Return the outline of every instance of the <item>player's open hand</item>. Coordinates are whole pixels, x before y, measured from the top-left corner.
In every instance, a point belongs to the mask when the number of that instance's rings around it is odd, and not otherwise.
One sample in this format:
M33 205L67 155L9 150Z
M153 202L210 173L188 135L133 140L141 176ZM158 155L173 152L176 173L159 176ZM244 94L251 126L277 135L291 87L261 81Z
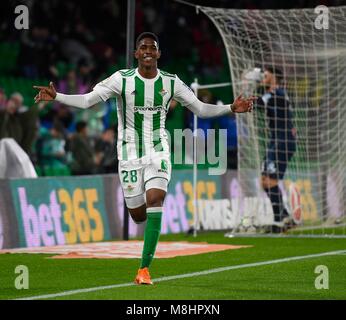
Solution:
M52 82L50 82L49 86L34 86L32 87L39 90L39 91L37 95L34 97L35 103L37 103L41 101L51 101L55 99L56 95L56 91L54 86Z
M252 96L248 98L243 98L241 93L235 100L233 103L232 107L232 111L238 113L251 112L253 109L253 104L256 99L257 101L257 97L256 96Z

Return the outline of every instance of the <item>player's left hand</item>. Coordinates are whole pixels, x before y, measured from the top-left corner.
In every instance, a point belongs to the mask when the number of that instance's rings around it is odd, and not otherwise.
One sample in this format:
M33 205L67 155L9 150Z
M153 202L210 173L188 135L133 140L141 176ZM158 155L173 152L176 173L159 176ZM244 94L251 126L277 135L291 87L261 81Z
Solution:
M235 100L232 105L232 111L236 113L238 113L251 112L253 109L253 102L258 99L257 98L256 96L252 96L248 98L243 98L241 93Z

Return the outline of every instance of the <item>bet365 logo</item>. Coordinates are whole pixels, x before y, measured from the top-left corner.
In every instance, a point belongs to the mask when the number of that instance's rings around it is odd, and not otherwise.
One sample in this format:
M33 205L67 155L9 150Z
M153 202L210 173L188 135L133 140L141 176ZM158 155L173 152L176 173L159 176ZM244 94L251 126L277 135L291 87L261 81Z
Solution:
M18 187L18 208L19 218L22 223L23 233L24 238L21 240L26 242L21 244L30 247L59 245L60 244L71 244L81 242L100 241L104 239L105 235L105 228L101 211L99 205L99 195L97 189L93 188L77 188L72 191L62 188L50 190L46 204L42 198L35 206L31 201L25 187Z

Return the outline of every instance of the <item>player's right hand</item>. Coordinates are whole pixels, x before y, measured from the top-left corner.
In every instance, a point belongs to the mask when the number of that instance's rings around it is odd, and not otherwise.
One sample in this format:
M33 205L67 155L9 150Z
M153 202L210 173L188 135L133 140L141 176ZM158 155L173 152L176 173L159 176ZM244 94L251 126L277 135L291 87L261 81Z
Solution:
M56 95L56 91L54 86L52 82L50 82L49 86L33 86L33 88L39 90L38 94L37 94L34 99L36 104L37 103L41 101L51 101L55 99Z
M258 98L259 97L253 96L252 96L248 98L243 98L241 93L234 101L231 108L232 112L238 113L251 112L253 109L253 104Z

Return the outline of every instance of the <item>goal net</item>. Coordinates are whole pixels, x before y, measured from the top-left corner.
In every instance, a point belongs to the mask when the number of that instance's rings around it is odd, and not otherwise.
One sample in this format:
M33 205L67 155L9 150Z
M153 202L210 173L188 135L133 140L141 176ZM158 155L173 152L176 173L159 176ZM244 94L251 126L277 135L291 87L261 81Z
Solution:
M321 7L314 9L270 10L242 10L218 8L199 7L214 23L221 34L227 51L231 74L233 90L235 96L242 92L247 95L257 93L265 65L281 70L283 77L283 82L292 110L292 120L296 130L297 144L295 154L289 162L283 179L280 179L279 184L285 206L298 225L288 232L295 234L304 234L315 235L338 234L345 235L346 211L346 95L346 7ZM269 198L262 188L261 183L262 165L270 139L266 111L256 107L254 113L237 115L238 147L238 171L241 188L237 201L232 201L232 212L237 215L234 231L256 227L257 232L273 222L273 212Z

